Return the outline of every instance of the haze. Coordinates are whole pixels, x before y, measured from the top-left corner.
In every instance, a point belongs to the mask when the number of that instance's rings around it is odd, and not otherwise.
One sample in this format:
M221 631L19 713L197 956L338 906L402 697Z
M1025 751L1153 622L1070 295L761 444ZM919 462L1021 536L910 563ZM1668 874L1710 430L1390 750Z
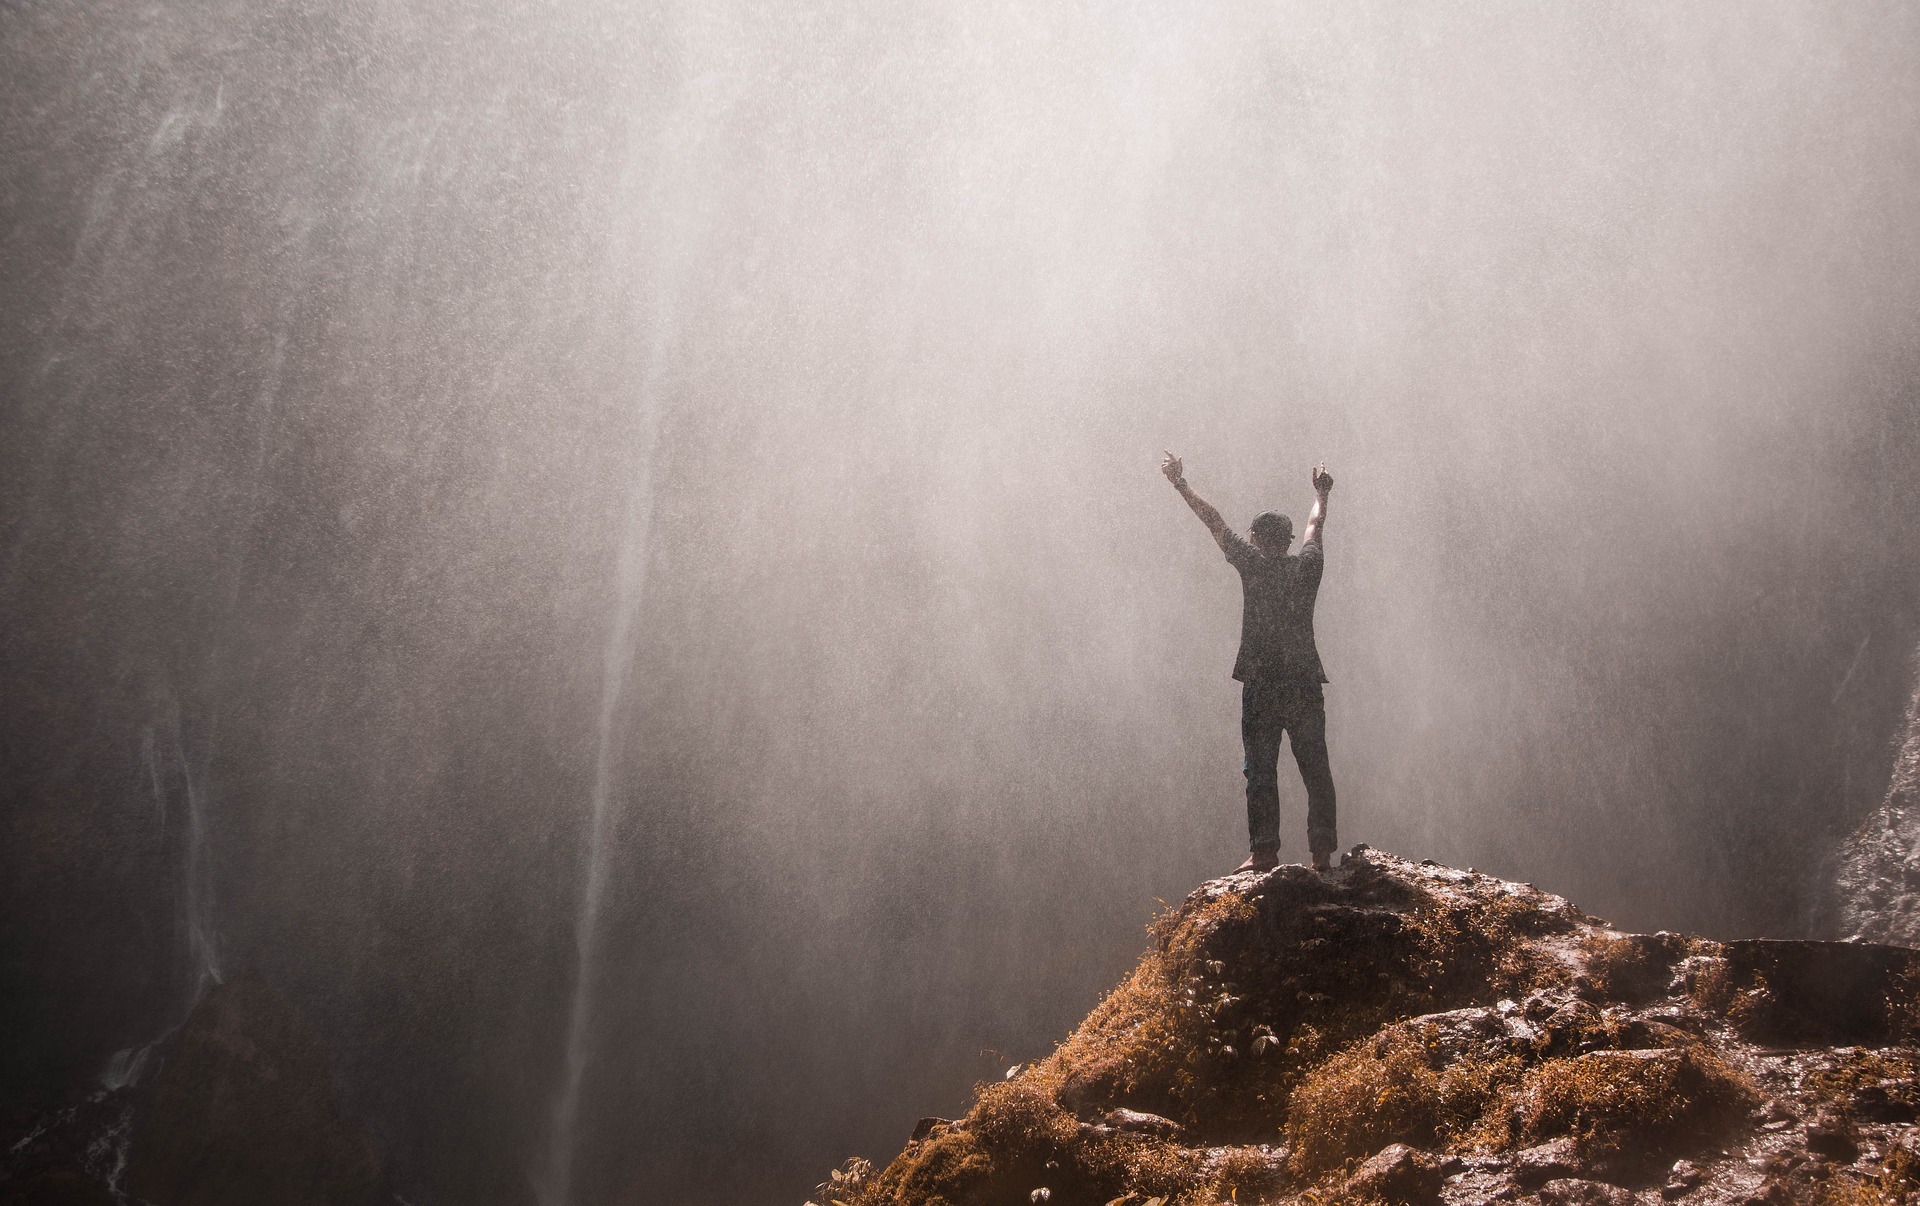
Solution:
M0 557L4 699L4 1080L12 1103L174 1025L209 979L254 968L326 1032L348 1110L380 1139L412 1203L797 1202L844 1155L892 1156L918 1116L959 1109L973 1081L1045 1052L1137 955L1146 918L1243 854L1234 575L1155 468L1166 447L1237 528L1266 508L1305 518L1316 459L1336 474L1318 619L1343 839L1535 881L1623 924L1730 936L1797 933L1825 850L1879 799L1920 614L1920 10L1905 4L940 4L90 5L37 0L0 15ZM1283 762L1283 858L1303 858L1303 793Z

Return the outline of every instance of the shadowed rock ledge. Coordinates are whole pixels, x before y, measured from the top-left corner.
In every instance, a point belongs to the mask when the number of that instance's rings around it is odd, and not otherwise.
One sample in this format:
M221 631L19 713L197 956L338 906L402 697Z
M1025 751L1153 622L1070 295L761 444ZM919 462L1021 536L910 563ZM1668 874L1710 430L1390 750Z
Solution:
M903 1151L881 1170L853 1159L821 1186L816 1201L854 1206L963 1206L1252 1202L1831 1203L1920 1201L1920 1050L1920 952L1876 944L1757 940L1723 943L1675 934L1622 934L1558 896L1469 871L1404 860L1361 846L1324 876L1296 866L1209 881L1152 925L1153 943L1138 965L1049 1056L979 1090L963 1119L923 1119Z
M132 1202L161 1206L375 1206L392 1198L373 1141L337 1113L323 1039L285 997L254 976L245 975L211 989L180 1028L149 1048L120 1054L101 1085L5 1134L0 1144L0 1206L107 1206Z

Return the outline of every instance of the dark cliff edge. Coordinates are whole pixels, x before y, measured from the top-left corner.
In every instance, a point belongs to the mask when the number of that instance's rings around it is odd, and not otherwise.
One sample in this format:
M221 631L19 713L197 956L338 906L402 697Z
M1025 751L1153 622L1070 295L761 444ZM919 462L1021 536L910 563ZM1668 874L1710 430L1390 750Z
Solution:
M179 1028L147 1048L120 1053L98 1085L72 1094L67 1104L9 1123L0 1152L0 1206L89 1206L142 1201L153 1206L372 1206L392 1200L378 1152L369 1137L341 1117L336 1109L324 1041L286 998L256 977L243 976L211 989Z
M849 1206L1174 1206L1258 1202L1899 1203L1920 1201L1920 951L1874 943L1755 940L1722 943L1678 934L1622 934L1562 898L1526 885L1361 848L1326 875L1295 866L1209 881L1152 925L1153 943L1136 967L1049 1056L979 1090L963 1119L922 1119L902 1152L882 1169L852 1159L818 1188L816 1202Z

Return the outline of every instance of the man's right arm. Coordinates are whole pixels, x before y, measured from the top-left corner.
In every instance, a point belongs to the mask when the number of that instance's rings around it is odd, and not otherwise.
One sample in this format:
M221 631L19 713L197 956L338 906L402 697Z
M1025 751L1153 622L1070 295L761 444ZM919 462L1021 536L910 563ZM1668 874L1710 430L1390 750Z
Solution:
M1333 479L1322 464L1315 465L1310 475L1316 498L1303 533L1303 548L1309 544L1318 544L1322 542L1328 500L1333 484Z
M1162 471L1222 548L1226 550L1228 538L1231 534L1223 518L1216 509L1198 496L1185 482L1182 460L1168 450L1163 460Z

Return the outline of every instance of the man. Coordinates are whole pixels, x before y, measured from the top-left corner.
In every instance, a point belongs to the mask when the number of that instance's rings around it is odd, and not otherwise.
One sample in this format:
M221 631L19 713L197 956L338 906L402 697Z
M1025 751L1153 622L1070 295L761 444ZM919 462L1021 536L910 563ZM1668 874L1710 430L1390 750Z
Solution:
M1308 797L1308 843L1314 870L1326 871L1336 844L1335 794L1325 738L1324 673L1313 634L1313 609L1323 569L1322 531L1333 478L1318 464L1310 476L1316 496L1298 555L1288 555L1294 529L1288 516L1266 512L1252 520L1249 542L1230 530L1219 513L1185 483L1181 459L1167 451L1161 470L1208 529L1242 579L1243 590L1242 637L1233 677L1243 683L1242 727L1251 854L1236 872L1269 870L1277 865L1279 845L1277 762L1283 732L1291 734L1293 751Z

